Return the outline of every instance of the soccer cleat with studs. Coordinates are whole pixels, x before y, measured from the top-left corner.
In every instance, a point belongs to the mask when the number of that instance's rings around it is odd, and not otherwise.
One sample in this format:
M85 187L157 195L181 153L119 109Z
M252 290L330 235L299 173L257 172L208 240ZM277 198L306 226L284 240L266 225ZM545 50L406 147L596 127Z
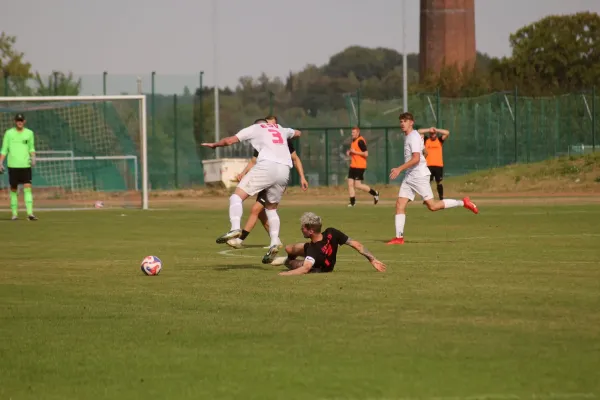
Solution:
M466 198L463 198L464 207L469 210L473 212L474 214L478 214L479 211L478 210L477 206L471 201L469 197L464 197Z
M404 243L404 239L403 237L397 238L399 237L395 238L386 243L388 245L403 245Z
M379 192L377 191L375 196L373 197L374 205L377 205L379 201Z
M243 247L243 241L239 238L233 238L235 239L231 239L226 242L229 246L235 249L242 249Z
M36 221L39 219L34 215L32 214L27 217L29 221Z
M263 255L262 262L264 264L268 264L272 263L279 251L280 247L283 247L280 245L272 245L264 256Z
M14 221L18 220L18 216L17 215L13 215L11 218L12 221Z
M234 229L236 230L231 230L223 235L216 239L216 243L219 244L227 243L228 241L232 239L238 238L240 237L242 233L242 229Z

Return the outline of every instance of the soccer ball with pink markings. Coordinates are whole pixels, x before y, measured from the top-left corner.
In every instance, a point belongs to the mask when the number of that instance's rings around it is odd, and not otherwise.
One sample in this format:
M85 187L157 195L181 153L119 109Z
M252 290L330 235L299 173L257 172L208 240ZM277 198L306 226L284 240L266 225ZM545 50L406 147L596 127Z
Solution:
M162 269L162 261L158 257L154 256L148 256L143 259L141 266L141 271L146 275L150 276L154 276L159 275Z

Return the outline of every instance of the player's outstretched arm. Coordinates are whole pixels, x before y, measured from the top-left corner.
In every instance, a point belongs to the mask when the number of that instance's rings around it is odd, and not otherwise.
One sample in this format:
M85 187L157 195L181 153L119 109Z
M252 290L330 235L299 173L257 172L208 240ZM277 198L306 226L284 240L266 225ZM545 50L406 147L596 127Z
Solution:
M219 142L213 143L202 143L201 145L205 147L213 148L222 147L226 147L236 143L240 142L239 138L236 136L230 136L220 140Z
M294 130L294 133L292 137L291 138L291 139L296 138L301 136L301 131L297 130Z
M292 160L296 169L297 169L299 176L300 176L301 186L303 190L307 190L308 188L308 183L305 177L303 166L303 165L299 157L295 151L291 155Z
M346 244L351 247L355 249L355 250L366 258L377 271L382 272L386 272L386 265L380 261L375 258L375 257L364 245L357 241L349 238Z
M287 271L281 272L278 274L284 276L291 275L301 275L309 273L315 261L312 257L308 256L306 256L301 267Z

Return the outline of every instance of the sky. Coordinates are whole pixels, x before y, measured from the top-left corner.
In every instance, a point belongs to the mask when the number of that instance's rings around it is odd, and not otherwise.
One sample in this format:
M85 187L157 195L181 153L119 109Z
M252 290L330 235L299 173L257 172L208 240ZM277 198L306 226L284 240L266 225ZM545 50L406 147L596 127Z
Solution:
M351 45L392 48L402 52L402 0L211 0L20 0L8 2L0 16L0 30L17 37L17 49L25 53L25 57L40 74L49 74L52 70L69 71L83 78L83 94L102 94L102 72L107 71L108 93L136 92L136 76L142 77L144 91L150 90L150 73L156 70L156 92L180 92L186 84L192 89L198 86L199 71L204 71L204 84L235 87L240 76L258 77L263 71L269 76L285 77L290 71L299 71L308 64L324 65L333 54ZM582 11L600 12L600 0L475 0L477 50L494 56L510 55L509 35L525 25L551 14L567 14ZM408 53L419 52L419 0L406 0L406 49Z

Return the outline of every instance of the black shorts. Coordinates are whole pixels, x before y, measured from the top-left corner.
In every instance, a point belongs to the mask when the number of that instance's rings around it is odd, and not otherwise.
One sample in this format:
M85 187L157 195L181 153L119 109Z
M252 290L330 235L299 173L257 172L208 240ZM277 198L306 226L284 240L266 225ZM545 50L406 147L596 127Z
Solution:
M348 179L363 181L364 179L364 174L366 169L362 168L355 168L351 167L349 168Z
M9 182L10 186L13 188L17 187L20 184L30 184L32 181L32 168L8 168Z
M257 194L256 202L258 202L265 206L267 202L266 191L266 189L261 191Z
M429 166L430 174L431 172L430 179L430 183L434 178L437 183L442 182L443 178L443 172L444 168L439 166Z

